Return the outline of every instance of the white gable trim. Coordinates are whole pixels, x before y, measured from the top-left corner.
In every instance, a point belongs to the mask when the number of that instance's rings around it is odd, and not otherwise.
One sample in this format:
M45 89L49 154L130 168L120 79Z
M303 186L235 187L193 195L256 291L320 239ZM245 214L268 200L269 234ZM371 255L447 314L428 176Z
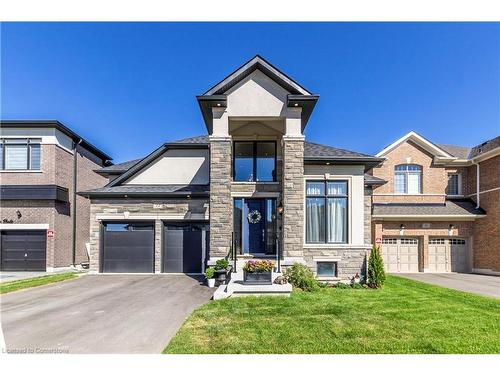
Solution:
M434 156L442 158L457 159L452 155L451 155L442 149L426 139L415 132L411 131L388 146L375 155L380 158L397 147L401 144L409 140L414 142L425 149L433 154Z

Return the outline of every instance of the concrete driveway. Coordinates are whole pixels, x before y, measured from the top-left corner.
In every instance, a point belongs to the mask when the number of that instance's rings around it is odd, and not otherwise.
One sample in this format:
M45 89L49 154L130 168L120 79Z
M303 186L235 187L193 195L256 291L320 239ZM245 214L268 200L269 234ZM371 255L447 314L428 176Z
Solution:
M408 278L414 280L436 285L444 287L491 297L500 298L500 277L498 276L481 275L475 274L451 273L433 274L435 273L416 273L412 274L395 274L395 275Z
M215 289L206 288L198 279L183 275L85 275L77 279L46 286L11 293L1 296L1 322L6 345L9 351L80 353L160 353L194 309L210 300Z

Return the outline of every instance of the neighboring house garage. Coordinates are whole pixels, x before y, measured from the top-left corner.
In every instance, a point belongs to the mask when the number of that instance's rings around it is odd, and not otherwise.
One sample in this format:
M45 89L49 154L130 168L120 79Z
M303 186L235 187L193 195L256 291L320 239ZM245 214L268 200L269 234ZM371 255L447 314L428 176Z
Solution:
M473 226L474 220L481 220L485 213L482 209L478 208L469 200L457 200L455 201L447 201L443 204L382 204L378 203L373 205L373 222L375 239L381 242L381 252L387 272L396 273L430 272L435 273L460 272L472 272L473 244Z
M471 272L471 253L467 246L468 244L466 239L458 238L439 238L430 238L428 247L429 257L429 272Z
M0 237L1 249L1 271L46 271L46 230L34 230L30 231L14 230L10 231L1 231Z
M381 250L382 250L382 255L387 272L399 272L406 273L419 272L419 242L417 238L394 238L391 237L387 238L383 238Z

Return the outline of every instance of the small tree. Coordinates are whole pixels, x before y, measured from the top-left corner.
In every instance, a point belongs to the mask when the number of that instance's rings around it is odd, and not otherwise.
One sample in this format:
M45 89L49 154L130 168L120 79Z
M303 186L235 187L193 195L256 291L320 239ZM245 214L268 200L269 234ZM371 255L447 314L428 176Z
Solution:
M368 262L368 285L372 288L381 288L384 283L386 278L384 268L383 260L381 256L379 246L373 246Z

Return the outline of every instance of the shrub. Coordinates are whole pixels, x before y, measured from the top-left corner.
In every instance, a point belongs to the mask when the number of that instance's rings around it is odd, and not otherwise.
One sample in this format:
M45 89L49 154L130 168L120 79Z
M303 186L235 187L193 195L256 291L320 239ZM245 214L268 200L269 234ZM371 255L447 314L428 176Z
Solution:
M375 245L372 249L368 262L368 285L372 288L381 288L384 283L386 278L384 268L383 261L381 256L379 247Z
M249 273L260 272L269 272L273 270L274 266L274 262L273 262L269 260L251 260L247 262L243 268L243 270Z
M352 289L363 289L363 286L359 283L355 283L351 285Z
M348 284L346 284L342 282L338 282L335 286L335 288L340 289L349 289L352 287Z
M215 269L212 267L207 267L205 271L205 275L206 279L210 279L214 278L215 273Z
M320 287L318 282L314 276L313 272L306 266L299 263L295 263L285 271L284 275L288 282L292 284L295 288L299 288L305 291L315 291Z
M225 259L220 259L216 261L215 270L225 270L229 268L229 261Z

